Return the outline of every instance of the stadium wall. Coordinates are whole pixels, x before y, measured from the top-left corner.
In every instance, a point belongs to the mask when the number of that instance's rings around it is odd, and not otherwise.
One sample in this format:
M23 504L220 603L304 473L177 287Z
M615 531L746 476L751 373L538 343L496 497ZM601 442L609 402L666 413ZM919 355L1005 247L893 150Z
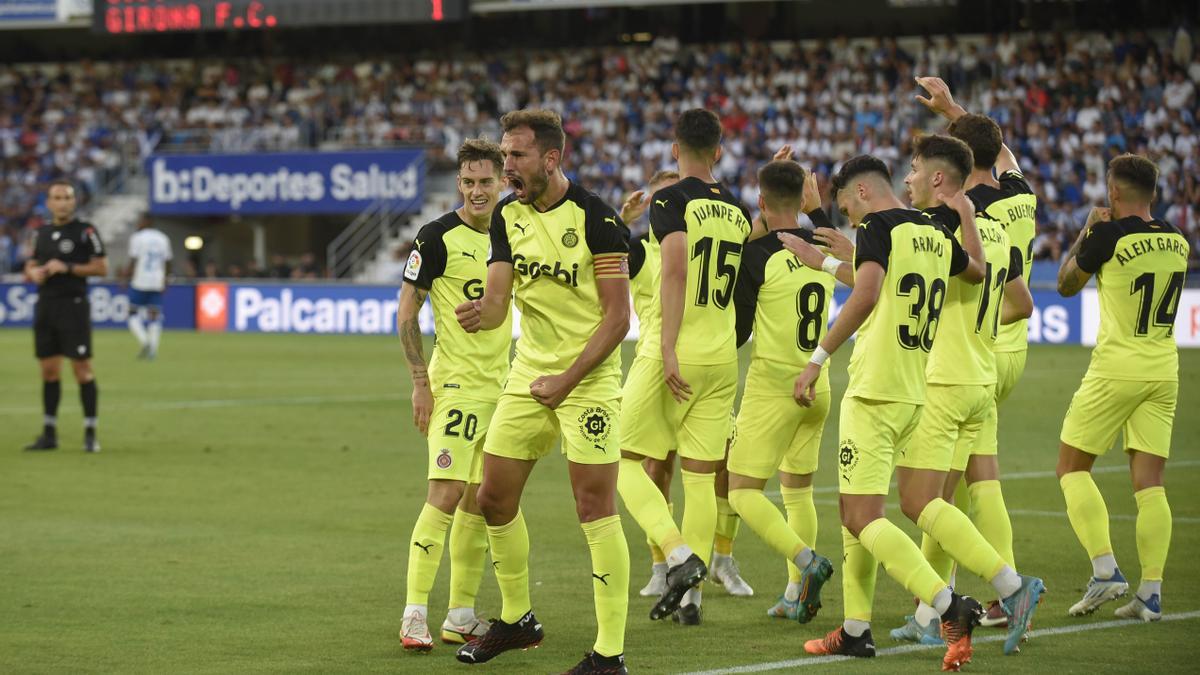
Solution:
M395 334L398 303L396 287L335 284L249 283L217 281L168 287L164 299L165 326L170 329L212 332L326 334ZM1100 318L1098 293L1090 287L1077 296L1066 299L1051 291L1034 291L1035 311L1029 322L1029 342L1036 344L1095 345ZM89 292L95 328L125 328L129 313L128 289L113 283L92 284ZM27 284L0 284L0 328L26 328L32 325L37 288ZM1175 329L1177 341L1181 347L1200 347L1200 289L1185 289L1181 295ZM434 333L433 313L427 302L419 317L424 334ZM849 295L849 289L840 288L836 291L831 320ZM639 331L636 316L631 314L631 328L627 339L636 339ZM519 335L519 320L514 323L514 337Z

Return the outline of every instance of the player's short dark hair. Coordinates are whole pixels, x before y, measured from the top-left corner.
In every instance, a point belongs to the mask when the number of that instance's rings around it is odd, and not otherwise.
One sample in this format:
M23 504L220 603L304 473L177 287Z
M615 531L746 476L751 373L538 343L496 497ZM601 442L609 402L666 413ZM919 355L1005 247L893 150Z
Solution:
M1152 201L1155 196L1159 172L1157 166L1150 160L1140 155L1126 153L1113 158L1108 165L1110 180L1121 183L1125 187L1130 187L1147 202Z
M936 160L945 164L956 174L959 183L964 182L971 172L974 165L974 161L971 149L966 143L957 138L942 134L932 134L918 137L914 144L914 157L920 157L923 161Z
M53 188L59 186L71 188L72 192L77 192L75 184L71 180L64 178L58 178L51 181L47 187L47 194Z
M761 167L757 172L760 193L764 200L772 206L787 206L794 205L798 207L802 201L804 185L807 178L807 172L800 164L792 160L774 160Z
M680 179L680 174L674 170L658 170L650 178L647 185L653 185L657 183L669 181L676 182Z
M861 175L870 173L880 175L886 182L891 183L891 174L887 165L880 159L871 155L859 155L845 162L840 169L831 179L832 188L830 197L836 201L838 192L845 187L855 178Z
M680 145L690 150L702 152L714 150L720 145L722 134L721 122L717 114L709 110L701 108L692 108L681 113L676 122L674 132L674 138Z
M971 150L974 160L974 167L978 169L989 169L994 165L1003 145L1003 139L1001 131L997 123L987 116L976 114L966 114L953 121L948 128L948 133L952 136L965 142Z
M502 116L500 122L503 133L508 133L520 128L528 128L534 132L535 142L542 154L555 150L563 151L565 146L565 133L563 128L561 116L552 110L531 108L511 111Z
M457 165L460 170L466 165L473 162L484 161L492 162L494 173L502 173L504 160L499 145L485 138L471 138L464 141L459 148L457 154Z

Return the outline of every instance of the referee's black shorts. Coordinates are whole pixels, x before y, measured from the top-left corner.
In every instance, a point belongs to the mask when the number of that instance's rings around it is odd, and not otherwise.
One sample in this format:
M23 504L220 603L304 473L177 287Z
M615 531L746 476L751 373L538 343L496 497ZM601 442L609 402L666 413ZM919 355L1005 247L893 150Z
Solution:
M40 359L62 355L74 360L90 359L92 355L90 304L86 297L64 297L60 298L39 298L35 308L34 319L35 354Z

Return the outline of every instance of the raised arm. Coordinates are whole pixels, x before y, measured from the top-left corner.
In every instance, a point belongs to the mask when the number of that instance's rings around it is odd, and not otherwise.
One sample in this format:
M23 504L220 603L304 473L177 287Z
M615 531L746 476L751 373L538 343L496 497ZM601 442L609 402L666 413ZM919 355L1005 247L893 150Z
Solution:
M466 332L473 333L483 330L491 330L503 324L507 317L511 302L513 286L513 265L508 262L497 261L489 264L485 292L481 299L466 302L456 307L456 316L459 323Z
M1081 267L1079 259L1087 241L1093 232L1093 228L1098 222L1107 221L1111 218L1111 209L1102 207L1093 207L1085 224L1071 248L1064 258L1059 270L1057 287L1060 294L1065 297L1070 297L1079 293L1089 281L1099 265L1091 262ZM1107 251L1097 251L1100 258L1106 259L1112 252L1109 246Z

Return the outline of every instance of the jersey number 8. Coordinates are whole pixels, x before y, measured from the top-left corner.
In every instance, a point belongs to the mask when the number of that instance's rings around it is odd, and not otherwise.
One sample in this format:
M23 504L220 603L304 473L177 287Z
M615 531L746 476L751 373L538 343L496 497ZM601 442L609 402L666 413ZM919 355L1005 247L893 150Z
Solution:
M898 287L898 294L913 299L909 314L914 324L901 323L898 327L898 341L903 348L911 350L920 349L928 353L932 348L938 322L946 294L946 280L936 277L927 288L926 280L918 273L908 273L901 278Z

